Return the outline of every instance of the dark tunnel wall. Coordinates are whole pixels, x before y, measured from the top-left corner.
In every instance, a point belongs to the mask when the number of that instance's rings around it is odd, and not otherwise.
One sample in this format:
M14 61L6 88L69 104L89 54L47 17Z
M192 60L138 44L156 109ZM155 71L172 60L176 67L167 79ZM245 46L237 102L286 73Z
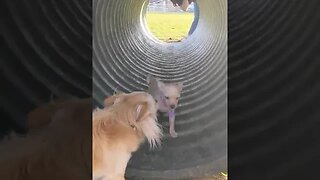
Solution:
M3 0L0 5L1 11L1 49L0 53L1 77L1 111L8 118L3 118L0 125L3 134L11 129L17 130L21 132L25 131L25 115L35 107L44 103L50 101L50 97L58 98L75 97L87 97L91 96L92 52L92 2L89 0L77 0L65 1L49 0L44 2L36 0L34 1L20 0Z
M166 81L171 82L183 81L184 85L179 108L177 109L176 122L176 129L179 135L178 139L173 139L166 136L161 150L152 152L145 146L135 153L130 162L127 171L127 177L132 177L148 179L167 178L180 178L201 177L216 174L227 169L227 125L227 38L227 2L223 0L217 0L211 1L199 0L200 18L197 28L193 34L184 41L179 43L164 43L157 40L146 30L145 19L146 5L149 3L142 0L94 0L93 10L94 14L93 25L93 49L94 53L93 64L93 96L97 104L101 104L105 97L112 94L115 90L127 92L146 89L146 74L152 74ZM161 119L166 135L168 134L168 119Z
M320 115L319 111L320 103L320 64L319 13L320 1L316 0L303 1L297 0L228 0L228 7L228 167L230 176L241 180L252 179L280 180L287 179L316 179L311 172L316 172L320 160L319 153L320 147L319 138Z

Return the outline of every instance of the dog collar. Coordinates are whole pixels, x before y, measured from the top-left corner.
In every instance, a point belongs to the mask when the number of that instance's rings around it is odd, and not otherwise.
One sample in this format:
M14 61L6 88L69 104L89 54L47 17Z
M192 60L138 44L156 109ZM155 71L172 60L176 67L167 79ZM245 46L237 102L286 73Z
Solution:
M168 113L168 115L170 119L175 117L175 113L174 110L169 110Z

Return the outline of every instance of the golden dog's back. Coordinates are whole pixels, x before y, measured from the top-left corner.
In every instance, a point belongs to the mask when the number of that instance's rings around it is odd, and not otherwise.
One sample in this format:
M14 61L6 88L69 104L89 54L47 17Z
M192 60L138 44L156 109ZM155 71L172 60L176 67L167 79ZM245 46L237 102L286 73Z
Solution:
M102 176L106 179L124 179L124 175L127 164L131 156L131 153L136 151L145 138L147 139L151 147L155 147L161 143L161 139L162 133L156 118L157 109L155 100L153 99L151 95L145 92L133 92L131 93L112 96L107 98L111 104L108 108L98 109L93 112L93 122L92 126L93 136L93 169L94 179Z
M96 176L108 174L111 178L115 178L118 172L119 177L124 176L120 172L125 172L126 164L131 157L131 153L137 150L140 144L142 139L136 135L132 129L128 127L124 126L120 119L117 119L117 117L112 110L108 109L109 110L98 110L93 113L93 171Z

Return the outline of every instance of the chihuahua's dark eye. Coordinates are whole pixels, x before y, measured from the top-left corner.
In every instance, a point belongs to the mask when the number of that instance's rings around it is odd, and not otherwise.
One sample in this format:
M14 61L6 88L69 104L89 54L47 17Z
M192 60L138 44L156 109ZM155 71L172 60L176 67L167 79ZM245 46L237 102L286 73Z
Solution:
M176 100L179 100L180 98L181 97L176 97Z
M167 99L169 99L169 97L167 96L164 97Z

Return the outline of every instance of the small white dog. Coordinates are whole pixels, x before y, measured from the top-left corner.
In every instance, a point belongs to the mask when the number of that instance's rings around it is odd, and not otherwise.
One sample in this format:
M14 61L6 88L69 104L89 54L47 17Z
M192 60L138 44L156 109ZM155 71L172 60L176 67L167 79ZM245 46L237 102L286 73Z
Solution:
M154 97L158 104L158 110L161 112L166 112L169 117L169 122L170 128L169 132L171 136L171 137L175 138L179 136L178 135L175 130L174 124L175 118L175 110L178 105L178 102L180 98L181 92L183 87L183 83L179 82L180 83L165 83L154 77L150 75L147 76L147 81L149 85L148 93L149 93Z

